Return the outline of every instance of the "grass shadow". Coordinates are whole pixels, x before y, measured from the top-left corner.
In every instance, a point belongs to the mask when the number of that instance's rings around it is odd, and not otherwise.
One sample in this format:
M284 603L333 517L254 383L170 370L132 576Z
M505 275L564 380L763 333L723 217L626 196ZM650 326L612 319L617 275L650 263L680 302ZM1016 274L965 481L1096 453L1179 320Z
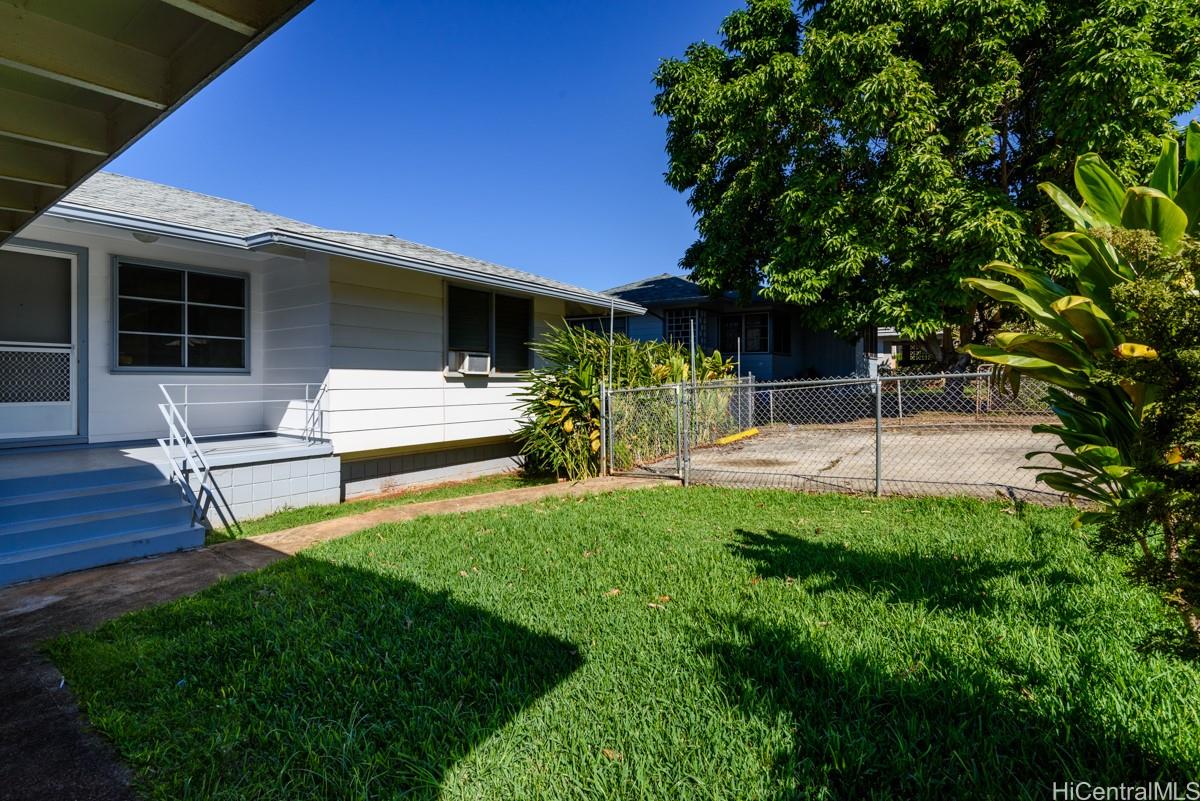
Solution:
M305 798L352 792L357 797L436 797L445 771L583 663L573 644L526 628L411 582L301 555L258 572L221 583L205 592L113 621L93 633L64 636L48 648L82 702L94 726L111 739L136 771L142 789L151 797Z
M1057 592L1081 582L1080 578L1059 568L1051 569L1052 560L1046 554L1027 559L987 559L971 553L955 555L894 552L865 552L834 540L814 541L811 537L821 534L799 536L772 530L756 532L738 528L734 531L735 541L727 546L731 553L752 563L761 577L801 581L809 593L838 592L856 590L879 596L893 603L919 604L934 608L953 608L963 610L992 609L1004 601L990 594L989 584L995 579L1009 577L1025 582L1037 580ZM1054 605L1055 624L1065 625L1070 622L1063 607Z
M727 697L745 713L774 726L784 719L791 741L768 758L777 798L933 799L990 797L998 788L1005 788L1005 798L1049 798L1053 783L1077 780L1114 784L1154 779L1184 780L1196 766L1162 762L1113 722L1105 726L1088 717L1086 704L1063 704L1052 693L1005 682L975 669L970 661L928 651L907 665L897 664L889 655L833 643L828 633L786 632L743 618L729 622L739 634L735 641L710 642L704 650Z

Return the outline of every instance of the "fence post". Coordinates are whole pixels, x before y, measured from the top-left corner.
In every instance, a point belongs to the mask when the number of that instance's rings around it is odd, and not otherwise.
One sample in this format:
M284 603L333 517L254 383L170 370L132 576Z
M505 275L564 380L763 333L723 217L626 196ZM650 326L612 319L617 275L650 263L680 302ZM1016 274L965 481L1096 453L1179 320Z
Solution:
M882 405L881 401L882 389L881 379L877 375L875 379L875 496L881 496L883 488L882 480Z
M690 385L690 395L681 402L681 413L682 427L681 432L683 447L682 472L683 486L687 488L690 484L690 437L692 420L691 409L691 404L694 404L696 399L695 392L696 387L694 383ZM681 386L681 394L689 391L689 385L685 384Z
M676 475L685 480L683 473L683 437L682 414L682 383L675 385L675 393L676 397L675 410L675 425L676 441L675 445L676 457Z
M901 423L903 419L902 390L902 381L897 375L896 387L898 418Z
M607 400L606 385L603 380L599 383L600 403L600 427L599 431L600 441L600 449L599 456L600 460L599 473L601 477L608 476L607 447Z
M769 389L767 393L769 404L769 414L768 425L773 425L774 415L774 398L775 390Z
M755 386L755 381L753 373L748 373L749 391L748 411L749 417L747 427L753 427L756 421L755 408L756 395Z

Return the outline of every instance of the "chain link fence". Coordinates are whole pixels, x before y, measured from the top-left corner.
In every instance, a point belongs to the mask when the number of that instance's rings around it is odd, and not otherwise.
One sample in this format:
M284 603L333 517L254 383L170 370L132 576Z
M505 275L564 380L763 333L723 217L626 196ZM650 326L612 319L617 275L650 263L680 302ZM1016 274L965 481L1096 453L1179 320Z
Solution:
M988 372L771 382L745 380L611 390L604 393L606 461L613 474L656 474L691 482L753 487L788 487L802 490L911 495L928 494L1005 495L1053 502L1059 495L1036 482L1037 468L1055 465L1047 455L1025 458L1030 451L1053 450L1058 440L1051 435L1032 433L1032 425L1054 421L1039 382L1025 380L1016 395Z

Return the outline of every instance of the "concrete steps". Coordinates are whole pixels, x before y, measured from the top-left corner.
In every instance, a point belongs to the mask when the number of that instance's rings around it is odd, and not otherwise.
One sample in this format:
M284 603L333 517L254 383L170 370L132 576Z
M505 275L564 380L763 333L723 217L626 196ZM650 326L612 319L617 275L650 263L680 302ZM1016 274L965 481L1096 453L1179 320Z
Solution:
M204 542L204 527L192 523L191 510L178 489L150 463L90 469L49 471L44 474L0 479L0 586L26 580L199 546Z

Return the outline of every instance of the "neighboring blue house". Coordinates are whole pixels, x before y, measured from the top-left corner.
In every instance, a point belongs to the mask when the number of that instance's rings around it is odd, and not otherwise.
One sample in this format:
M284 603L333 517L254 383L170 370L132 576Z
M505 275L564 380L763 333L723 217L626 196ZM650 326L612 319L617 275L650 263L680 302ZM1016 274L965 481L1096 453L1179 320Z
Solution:
M868 355L862 337L853 342L826 332L807 331L801 327L797 308L790 304L772 302L759 298L748 304L739 304L731 292L714 299L698 284L680 276L664 273L606 290L605 294L645 307L648 312L643 316L618 315L615 319L615 329L635 339L676 341L686 344L694 321L697 344L706 350L718 349L724 355L733 359L741 347L740 373L765 380L796 378L845 376L866 372ZM572 317L571 324L607 331L608 319L597 317Z

